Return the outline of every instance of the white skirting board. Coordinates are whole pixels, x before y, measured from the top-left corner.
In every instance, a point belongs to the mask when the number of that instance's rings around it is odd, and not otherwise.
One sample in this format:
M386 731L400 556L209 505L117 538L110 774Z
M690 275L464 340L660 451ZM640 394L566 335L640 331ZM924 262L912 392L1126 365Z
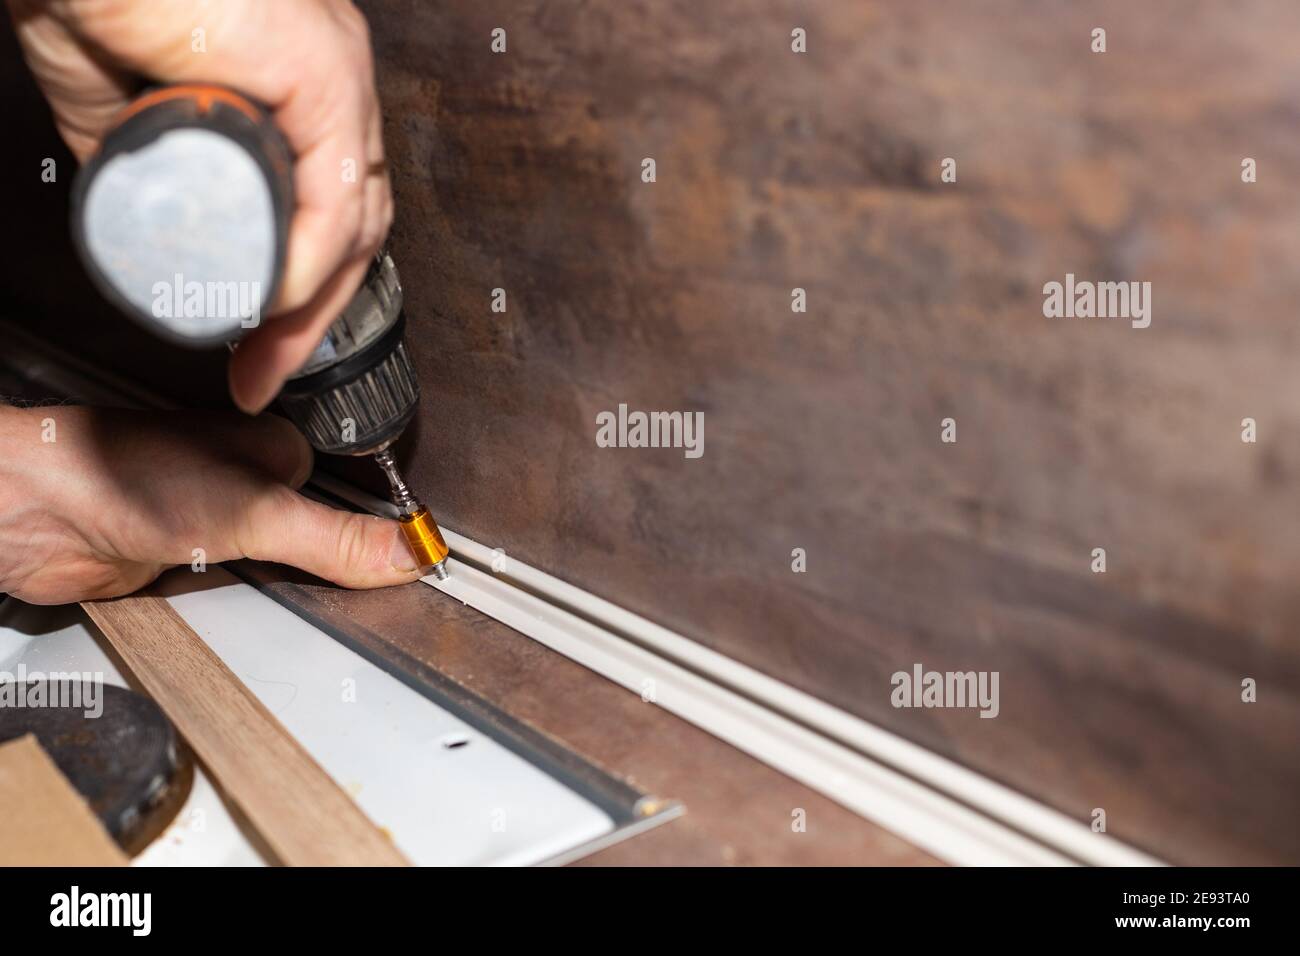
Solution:
M961 865L1160 865L1156 859L982 775L580 589L443 527L443 533L452 551L447 581L426 577L424 582L585 666L718 737L946 861ZM312 483L373 513L394 515L393 505L323 474Z

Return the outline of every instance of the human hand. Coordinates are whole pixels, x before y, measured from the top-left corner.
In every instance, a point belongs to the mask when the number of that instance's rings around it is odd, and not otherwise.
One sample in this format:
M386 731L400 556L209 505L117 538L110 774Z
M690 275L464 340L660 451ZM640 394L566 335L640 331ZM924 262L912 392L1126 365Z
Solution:
M285 275L270 320L248 333L230 358L229 381L235 404L248 413L260 412L303 364L355 292L392 222L392 196L386 170L368 27L351 0L8 0L25 55L53 110L59 131L79 161L91 156L117 112L131 101L143 83L210 82L235 88L267 105L296 155L294 184L297 207L290 227Z
M154 413L61 406L22 409L0 407L0 590L34 604L54 604L126 594L146 585L169 566L249 557L289 564L347 587L374 587L409 583L420 576L397 521L334 510L295 492L311 472L312 450L291 423L267 414L250 420L232 413Z

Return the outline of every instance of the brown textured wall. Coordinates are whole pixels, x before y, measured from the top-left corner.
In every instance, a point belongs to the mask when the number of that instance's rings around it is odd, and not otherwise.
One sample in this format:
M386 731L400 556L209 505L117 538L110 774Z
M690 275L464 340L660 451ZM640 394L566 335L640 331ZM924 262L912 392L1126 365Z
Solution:
M1291 306L1300 291L1296 58L1300 19L1280 5L1110 4L1095 9L1039 4L371 4L400 210L394 241L405 276L420 371L440 401L425 412L412 466L419 486L439 489L447 523L856 712L1052 800L1079 819L1104 806L1112 830L1180 860L1300 860L1300 837L1290 824L1300 790L1297 485L1300 469L1300 335ZM918 661L931 668L1000 670L1002 715L891 709L889 675ZM1043 318L1041 286L1063 276L1153 282L1153 326ZM705 411L705 454L595 448L595 414L618 406ZM1260 704L1239 702L1242 676L1261 681ZM809 54L789 52L791 26L808 28ZM1108 53L1089 52L1092 26L1108 27ZM1259 160L1260 183L1240 182L1241 157ZM509 53L489 53L492 27L508 29ZM1241 444L1240 420L1258 419L1261 442ZM958 184L939 183L939 161L957 158ZM794 286L808 289L809 313L790 313ZM957 444L938 441L943 417L958 420ZM1092 548L1107 548L1108 572L1090 573ZM808 549L808 573L791 573L793 547ZM489 311L492 288L507 290L508 313ZM639 181L644 156L657 159L657 183Z
M446 524L1049 801L1082 821L1102 806L1111 832L1183 862L1300 862L1300 649L1300 533L1300 331L1292 305L1299 298L1300 8L1273 2L956 3L433 2L369 2L398 210L392 245L405 284L412 348L429 398L405 452L413 479ZM1001 672L1001 716L890 707L890 674L912 666ZM1043 318L1041 286L1070 272L1087 279L1153 282L1153 325ZM705 412L705 455L696 461L670 449L597 449L595 415L618 406ZM791 27L808 29L808 54L790 53ZM1259 703L1240 703L1242 677L1259 680ZM1089 52L1092 27L1108 28L1108 53ZM1242 157L1259 161L1259 183L1240 182ZM958 183L938 181L943 157L958 160ZM1245 416L1259 421L1258 444L1239 441ZM492 28L508 30L508 53L490 53ZM940 443L940 419L956 418L958 442ZM790 312L791 288L807 289L808 313ZM656 158L658 182L640 182L641 158ZM1108 572L1090 573L1094 547L1107 549ZM790 572L794 547L807 549L807 573ZM490 311L493 288L506 289L508 312Z

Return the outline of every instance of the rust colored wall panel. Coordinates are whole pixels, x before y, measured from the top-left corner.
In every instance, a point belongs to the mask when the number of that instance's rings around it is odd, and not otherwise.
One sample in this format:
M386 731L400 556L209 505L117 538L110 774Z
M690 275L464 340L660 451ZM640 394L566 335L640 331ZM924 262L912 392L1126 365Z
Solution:
M559 3L362 3L371 20L398 211L391 244L405 285L411 345L428 399L402 451L414 482L446 524L1044 799L1083 821L1104 807L1111 832L1181 862L1300 862L1300 832L1291 824L1300 788L1300 538L1296 525L1300 462L1299 198L1292 186L1300 161L1295 72L1300 10L1270 2L953 3ZM932 670L999 670L1001 714L892 708L890 675L920 662ZM1070 273L1082 279L1152 282L1153 323L1044 318L1042 285ZM597 448L596 414L618 407L704 412L704 451ZM790 52L791 27L808 29L808 54ZM1090 30L1107 28L1109 52L1090 53ZM1259 703L1240 702L1242 678L1259 681ZM490 52L492 28L508 30L508 53ZM939 182L942 158L957 159L958 182ZM1259 442L1241 443L1242 418L1258 420ZM792 288L807 289L808 313L791 313ZM1244 156L1258 160L1259 182L1240 181ZM807 549L807 573L791 573L791 549ZM957 420L957 443L939 441L943 418ZM657 183L640 181L642 158L657 160ZM1089 570L1096 547L1107 549L1106 573ZM492 289L506 290L507 312L491 312Z
M1209 5L1113 4L1092 12L1031 4L650 4L370 5L400 211L393 241L404 271L419 367L433 395L409 464L454 527L1051 801L1083 821L1103 806L1112 830L1178 860L1300 859L1298 837L1277 832L1300 792L1300 660L1294 645L1300 541L1295 533L1300 341L1294 322L1297 201L1283 171L1300 163L1290 77L1300 21L1271 4L1233 15ZM1000 670L1002 715L890 707L890 674L918 662L930 668ZM1153 325L1043 318L1042 284L1065 277L1153 282ZM672 449L597 449L596 414L618 406L705 412L705 454L695 461ZM1238 177L1244 154L1275 173L1248 187ZM1245 675L1272 688L1255 706L1239 702ZM1242 445L1240 420L1267 422L1267 438ZM808 28L809 55L789 52L790 26ZM1109 53L1088 51L1094 24L1109 27ZM489 53L492 27L508 29L509 53ZM939 182L939 162L958 158L958 184ZM958 443L940 443L940 419L958 420ZM808 314L791 313L791 288L808 290ZM1108 572L1090 572L1092 548L1107 548ZM792 548L807 549L808 573L791 573ZM657 159L657 183L639 181L645 156ZM509 296L505 315L489 310L496 287Z

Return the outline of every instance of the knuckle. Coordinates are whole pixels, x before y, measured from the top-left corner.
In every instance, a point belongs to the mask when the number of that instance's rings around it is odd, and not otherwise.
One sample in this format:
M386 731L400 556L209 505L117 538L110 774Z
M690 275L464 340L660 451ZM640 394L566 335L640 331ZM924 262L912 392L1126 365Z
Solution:
M371 34L368 22L365 16L352 0L343 0L335 4L335 13L337 21L341 26L346 45L358 65L365 65L371 63Z
M273 483L264 489L260 499L263 510L263 516L270 518L278 517L282 519L287 515L294 513L299 502L299 495L285 484Z
M372 564L369 543L369 524L363 514L348 514L338 525L336 545L336 553L342 570L361 569L368 568Z
M350 5L349 27L355 40L362 51L367 61L371 60L372 40L371 33L368 21L363 12L356 5Z
M275 550L275 537L284 527L286 515L292 514L297 502L297 494L286 486L278 484L268 484L257 489L255 495L246 507L239 509L236 515L233 531L234 545L240 554L253 559L267 559Z
M337 6L341 20L350 31L354 32L367 29L367 24L363 13L353 0L340 0Z
M357 252L368 255L378 250L389 230L391 223L391 210L386 217L383 209L369 217L358 238Z
M355 33L355 54L359 64L365 71L363 75L369 80L374 64L374 56L369 26L364 17L358 13L358 26Z
M356 236L360 234L365 224L365 205L363 195L354 192L342 205L340 212L340 223L345 235Z

